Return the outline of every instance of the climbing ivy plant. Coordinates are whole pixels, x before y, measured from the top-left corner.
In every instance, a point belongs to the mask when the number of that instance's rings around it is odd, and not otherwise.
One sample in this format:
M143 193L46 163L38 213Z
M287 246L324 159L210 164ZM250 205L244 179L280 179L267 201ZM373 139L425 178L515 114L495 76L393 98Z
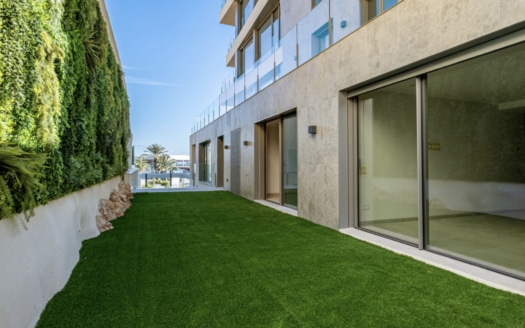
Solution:
M75 191L123 174L127 167L127 144L130 137L129 122L129 105L121 69L109 42L106 26L97 0L0 0L0 153L11 153L10 164L0 171L0 205L5 211L0 212L0 219L9 216L14 212L26 212L37 206ZM22 187L16 183L27 183L28 179L20 179L16 163L22 168L29 163L27 158L31 158L30 171L35 180Z

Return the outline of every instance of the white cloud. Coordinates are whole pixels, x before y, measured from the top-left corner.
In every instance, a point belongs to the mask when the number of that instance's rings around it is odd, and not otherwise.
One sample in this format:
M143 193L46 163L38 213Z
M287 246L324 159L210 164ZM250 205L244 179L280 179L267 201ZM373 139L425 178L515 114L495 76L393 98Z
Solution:
M123 65L123 69L126 70L137 71L141 70L140 68L129 66Z
M175 87L182 87L182 85L153 80L136 77L128 76L126 76L125 79L127 83L133 84L137 84L154 86Z

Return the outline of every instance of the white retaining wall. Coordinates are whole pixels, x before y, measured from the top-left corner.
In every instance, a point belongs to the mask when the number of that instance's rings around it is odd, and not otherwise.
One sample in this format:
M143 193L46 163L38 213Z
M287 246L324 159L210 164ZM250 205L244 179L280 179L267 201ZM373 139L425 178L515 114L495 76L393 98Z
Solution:
M34 327L47 302L59 291L63 288L79 258L79 251L84 240L100 235L96 226L95 216L98 212L98 201L103 198L107 199L113 189L118 190L118 184L122 179L119 177L74 193L35 209L35 216L27 223L23 224L24 219L23 215L19 215L12 219L6 219L0 220L0 328L11 328Z

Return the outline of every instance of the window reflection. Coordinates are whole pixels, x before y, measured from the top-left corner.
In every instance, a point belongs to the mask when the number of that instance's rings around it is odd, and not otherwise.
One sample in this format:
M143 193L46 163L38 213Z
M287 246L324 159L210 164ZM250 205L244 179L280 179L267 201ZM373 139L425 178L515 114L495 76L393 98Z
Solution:
M297 150L298 146L297 135L297 118L295 115L289 116L283 118L283 203L290 207L297 208L298 204L298 169Z
M416 130L416 104L415 81L409 80L362 95L358 97L359 106L358 110L359 146L359 223L361 227L412 243L417 243L418 237L418 202Z
M477 262L488 263L525 272L525 73L525 45L520 45L459 64L428 74L428 166L429 194L432 200L429 205L429 243L431 247L467 258Z
M359 162L359 227L409 242L421 244L430 249L522 277L525 277L525 91L525 43L517 45L426 74L426 92L420 95L425 102L426 136L427 144L421 160L426 160L428 190L425 195L420 195L418 185L425 186L417 177L415 81L405 81L358 96ZM424 225L427 236L419 236L419 224ZM418 212L418 206L426 211L422 218ZM425 203L419 204L420 196L425 196Z

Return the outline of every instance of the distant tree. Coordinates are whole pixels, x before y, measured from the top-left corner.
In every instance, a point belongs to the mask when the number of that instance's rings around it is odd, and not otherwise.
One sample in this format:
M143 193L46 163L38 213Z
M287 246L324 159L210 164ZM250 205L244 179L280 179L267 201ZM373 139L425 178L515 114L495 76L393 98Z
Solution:
M153 161L154 161L153 169L157 172L157 163L159 159L160 156L167 153L167 149L164 147L158 144L154 144L150 145L146 148L147 154L153 157Z
M136 160L135 165L141 172L145 170L148 166L148 163L143 156L141 156Z
M158 159L157 164L157 170L160 171L171 171L172 168L175 162L170 156L166 154L162 154Z

